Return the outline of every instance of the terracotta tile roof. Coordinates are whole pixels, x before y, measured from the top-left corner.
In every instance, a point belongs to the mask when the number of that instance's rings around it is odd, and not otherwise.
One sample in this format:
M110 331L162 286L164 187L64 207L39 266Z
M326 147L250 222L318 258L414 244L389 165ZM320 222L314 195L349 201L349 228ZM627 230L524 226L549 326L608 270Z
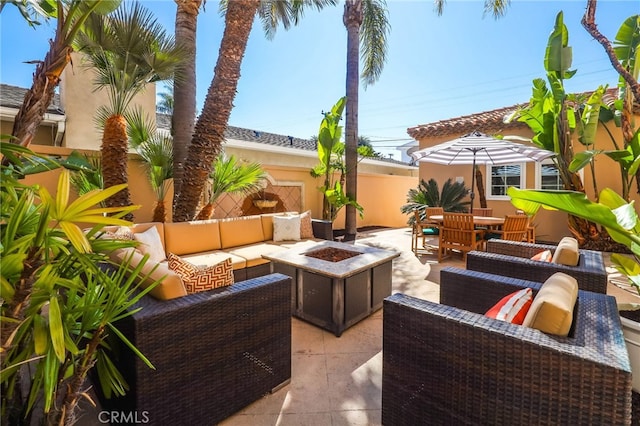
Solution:
M510 123L504 123L504 118L508 116L518 109L528 105L528 103L524 103L488 111L472 114L420 125L413 127L407 129L407 133L413 138L417 140L427 137L447 136L451 135L458 136L466 134L476 130L489 134L494 133L501 132L506 129L528 127L523 123L515 121ZM617 96L617 87L608 88L603 98L604 103L611 107ZM640 105L634 104L633 109L635 113L640 112ZM587 96L594 92L584 92L583 94Z
M15 86L4 84L0 84L0 106L5 107L19 109L22 105L27 89ZM61 106L59 94L55 94L53 99L47 110L47 113L60 115L64 115L64 111Z
M453 135L458 136L466 134L476 130L489 134L512 128L526 127L526 124L519 122L504 123L504 119L526 103L512 106L497 109L448 119L416 126L407 129L407 133L413 138L417 140L427 137L444 136Z

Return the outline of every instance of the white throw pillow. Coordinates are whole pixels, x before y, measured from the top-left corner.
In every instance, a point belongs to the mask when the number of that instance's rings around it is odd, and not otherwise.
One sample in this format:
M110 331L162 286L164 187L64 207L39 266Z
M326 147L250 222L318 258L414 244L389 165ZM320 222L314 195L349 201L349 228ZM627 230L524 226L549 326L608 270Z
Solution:
M134 234L134 239L141 244L136 249L143 254L148 254L150 261L158 263L164 261L166 257L162 242L156 226L152 226L144 232Z
M300 241L300 215L291 216L273 216L273 223L274 228L273 239L275 241L287 241L289 240Z

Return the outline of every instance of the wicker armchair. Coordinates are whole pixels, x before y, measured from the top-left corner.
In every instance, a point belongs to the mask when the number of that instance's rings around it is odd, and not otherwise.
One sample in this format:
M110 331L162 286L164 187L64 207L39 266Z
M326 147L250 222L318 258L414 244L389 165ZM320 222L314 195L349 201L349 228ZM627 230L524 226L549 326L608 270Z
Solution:
M108 400L101 398L104 409L128 413L146 412L150 425L188 424L193 425L215 424L289 381L291 376L291 278L281 274L272 274L234 284L230 286L162 302L146 295L139 304L140 311L118 323L118 327L153 364L156 370L150 369L127 348L123 347L117 365L130 386L125 397Z
M575 266L570 266L554 263L530 260L532 256L544 250L555 251L556 246L494 239L486 242L486 252L475 251L468 253L466 264L467 269L539 282L543 282L556 272L563 272L577 279L580 289L606 294L608 278L603 257L601 252L586 250L579 250L579 264Z
M591 424L628 425L631 421L631 374L628 356L614 297L590 292L579 291L573 332L566 338L548 335L536 330L488 318L482 314L505 295L525 287L532 287L536 293L541 284L505 277L448 267L441 271L441 305L401 294L390 296L384 302L383 337L382 421L386 426L416 424L443 425L472 425Z

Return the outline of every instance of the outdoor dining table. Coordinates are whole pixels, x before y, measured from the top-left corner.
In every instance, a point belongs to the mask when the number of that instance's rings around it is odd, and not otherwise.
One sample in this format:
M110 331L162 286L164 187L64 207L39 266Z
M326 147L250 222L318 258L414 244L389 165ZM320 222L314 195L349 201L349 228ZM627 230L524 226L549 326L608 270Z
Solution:
M480 216L474 216L474 225L479 226L485 226L492 229L497 229L501 228L504 223L505 219L504 217ZM428 218L434 222L443 223L443 215L433 215Z

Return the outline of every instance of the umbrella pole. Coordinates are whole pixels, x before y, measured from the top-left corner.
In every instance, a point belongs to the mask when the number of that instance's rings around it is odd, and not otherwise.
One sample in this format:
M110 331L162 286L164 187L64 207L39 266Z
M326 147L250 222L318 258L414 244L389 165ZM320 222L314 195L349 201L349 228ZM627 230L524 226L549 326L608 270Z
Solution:
M472 175L472 179L470 196L471 202L470 209L470 213L473 213L473 207L475 195L474 189L475 187L475 173L476 157L476 153L477 152L473 151L473 156Z

